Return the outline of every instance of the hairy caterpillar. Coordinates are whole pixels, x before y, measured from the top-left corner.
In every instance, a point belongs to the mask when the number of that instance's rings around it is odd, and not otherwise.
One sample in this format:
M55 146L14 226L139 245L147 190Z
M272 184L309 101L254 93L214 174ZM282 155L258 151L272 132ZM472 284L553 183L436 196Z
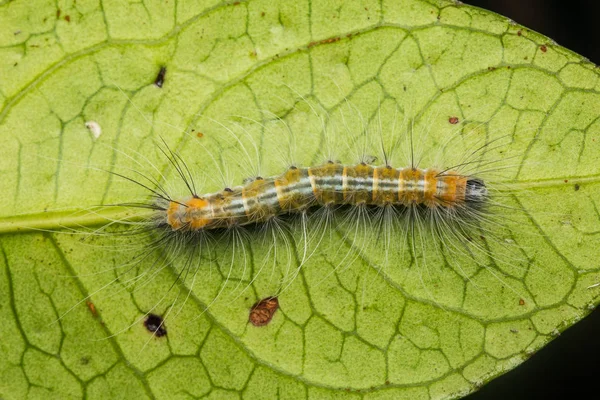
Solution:
M327 145L319 157L325 161L311 166L288 160L286 172L261 176L260 167L251 164L242 168L256 173L244 180L243 185L225 184L225 189L210 193L198 189L197 170L193 171L186 160L164 143L157 146L167 160L175 177L167 179L180 182L180 190L169 189L145 172L135 171L144 183L126 176L151 193L151 199L144 204L130 203L124 205L151 209L151 214L139 224L151 233L152 240L148 248L161 248L170 260L180 260L179 278L202 276L213 264L222 269L225 279L214 302L231 280L237 282L234 291L243 292L264 275L268 276L270 290L265 296L277 295L291 284L304 266L311 263L314 255L321 252L325 241L340 243L333 253L334 274L337 269L344 270L359 258L370 257L378 273L396 274L392 259L413 260L417 291L437 305L438 300L426 281L430 276L431 253L441 250L451 256L447 263L468 282L467 266L456 261L466 259L473 269L485 268L486 259L492 258L499 264L524 261L511 244L496 237L498 230L507 224L498 220L505 207L493 177L507 168L506 159L498 160L488 159L487 153L501 151L506 145L506 135L495 134L493 138L477 138L483 124L475 124L465 132L457 117L439 117L440 110L427 117L444 121L448 128L443 141L433 149L423 149L432 132L412 132L414 122L396 111L389 127L383 127L380 112L387 104L379 104L368 122L347 98L339 105L338 121L327 113L321 115L302 95L293 111L305 116L314 117ZM265 111L267 120L261 122L243 117L229 123L208 119L208 123L222 129L225 143L233 143L252 162L249 149L256 148L251 129L283 120ZM334 155L337 151L330 142L345 140L343 132L350 137L354 132L359 163L343 164ZM496 257L485 242L490 241L506 252L504 259ZM202 129L200 153L210 153L201 142L212 135L210 129ZM226 168L218 173L203 172L223 177L227 175ZM366 254L365 248L377 249L375 254ZM289 133L292 129L284 122L282 130ZM518 300L524 296L511 288ZM208 158L215 162L216 154L208 154ZM354 114L355 127L348 122ZM398 155L398 146L404 153L403 157ZM395 169L396 163L408 166ZM285 154L289 149L277 149ZM141 260L148 258L144 251Z
M388 165L379 167L366 164L347 166L332 161L323 166L304 168L293 167L279 177L265 179L260 177L245 186L228 188L221 192L201 196L194 192L191 198L182 200L170 200L168 205L161 209L166 215L166 223L175 231L197 231L203 229L227 228L236 225L240 226L264 222L281 214L300 213L314 206L331 207L343 205L384 207L393 206L408 208L423 206L439 212L472 213L473 205L485 202L487 193L484 183L478 179L459 175L456 171L421 170L415 167L397 169Z

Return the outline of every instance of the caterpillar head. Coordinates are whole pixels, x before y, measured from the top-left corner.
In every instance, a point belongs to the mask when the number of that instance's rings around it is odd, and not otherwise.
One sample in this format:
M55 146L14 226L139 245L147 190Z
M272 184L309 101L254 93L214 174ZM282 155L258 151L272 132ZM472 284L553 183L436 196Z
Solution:
M466 183L465 196L465 201L470 205L475 205L473 206L481 205L486 202L489 196L488 190L483 180L476 178L469 178Z

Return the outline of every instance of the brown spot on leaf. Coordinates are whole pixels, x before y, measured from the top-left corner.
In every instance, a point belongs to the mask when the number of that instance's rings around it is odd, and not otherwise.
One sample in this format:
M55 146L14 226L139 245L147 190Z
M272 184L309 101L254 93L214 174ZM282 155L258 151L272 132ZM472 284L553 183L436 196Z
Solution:
M314 47L315 46L319 44L329 44L334 43L340 40L342 38L338 37L332 37L334 38L330 38L319 41L315 41L311 42L308 44L308 48Z
M68 15L67 15L64 17L65 21L69 22L71 21L71 17Z
M519 301L519 305L525 305L525 303L524 299L520 299Z
M148 331L152 332L154 336L159 337L166 336L167 332L164 321L160 316L153 314L148 314L144 322L144 325Z
M450 117L448 121L449 123L454 125L458 123L459 122L459 118L454 116L452 117Z
M547 47L546 45L542 45L541 44L540 49L543 53L547 52Z
M86 303L87 306L90 311L94 317L97 317L97 311L94 304L91 301L87 300Z
M580 185L579 184L575 184L574 186L574 190L577 191L580 189Z
M249 322L256 326L264 326L270 323L275 313L279 307L278 297L268 297L259 301L253 305L250 311L249 318Z
M518 36L521 36L522 35L522 31L520 30L518 30L517 33Z

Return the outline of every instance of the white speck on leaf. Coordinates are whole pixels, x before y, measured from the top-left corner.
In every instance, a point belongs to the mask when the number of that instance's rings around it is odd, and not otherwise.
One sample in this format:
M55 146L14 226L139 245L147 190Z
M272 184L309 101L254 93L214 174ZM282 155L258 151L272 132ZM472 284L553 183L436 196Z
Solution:
M100 126L97 122L93 121L87 121L86 123L85 121L85 126L90 132L93 136L94 139L96 139L101 135L102 131L101 127Z

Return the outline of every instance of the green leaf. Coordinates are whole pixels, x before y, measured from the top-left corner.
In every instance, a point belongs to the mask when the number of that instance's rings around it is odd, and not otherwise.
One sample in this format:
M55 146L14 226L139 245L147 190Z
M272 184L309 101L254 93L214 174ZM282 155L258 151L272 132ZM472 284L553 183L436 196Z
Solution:
M128 3L116 1L43 2L0 2L0 252L0 398L126 397L301 398L351 397L408 399L461 397L517 365L595 307L600 298L600 266L597 261L600 185L600 83L597 67L544 37L492 13L450 1L251 1L226 4L212 1L151 1ZM239 185L260 159L261 175L280 174L287 149L303 166L320 162L322 148L337 148L341 159L350 163L367 130L390 140L392 121L409 121L426 162L441 151L446 162L460 160L475 135L509 140L486 155L495 160L515 160L497 187L505 189L513 223L497 232L505 242L490 241L488 268L451 246L440 248L426 243L416 260L393 253L387 262L379 242L343 231L327 235L293 280L301 255L287 259L287 247L259 274L261 255L269 254L269 243L253 242L251 262L215 243L217 259L198 258L183 283L184 260L151 256L135 265L131 255L147 244L146 236L127 236L128 225L96 229L98 225L131 217L131 209L107 207L89 212L96 205L148 200L147 191L104 170L136 177L134 169L157 178L164 173L172 193L185 193L156 144L160 137L200 174L203 192L221 190L219 169ZM282 290L279 309L267 327L249 325L247 315L254 302ZM166 337L153 337L142 324L148 312L165 315ZM167 69L163 88L153 84L162 66ZM231 269L226 254L236 255Z

